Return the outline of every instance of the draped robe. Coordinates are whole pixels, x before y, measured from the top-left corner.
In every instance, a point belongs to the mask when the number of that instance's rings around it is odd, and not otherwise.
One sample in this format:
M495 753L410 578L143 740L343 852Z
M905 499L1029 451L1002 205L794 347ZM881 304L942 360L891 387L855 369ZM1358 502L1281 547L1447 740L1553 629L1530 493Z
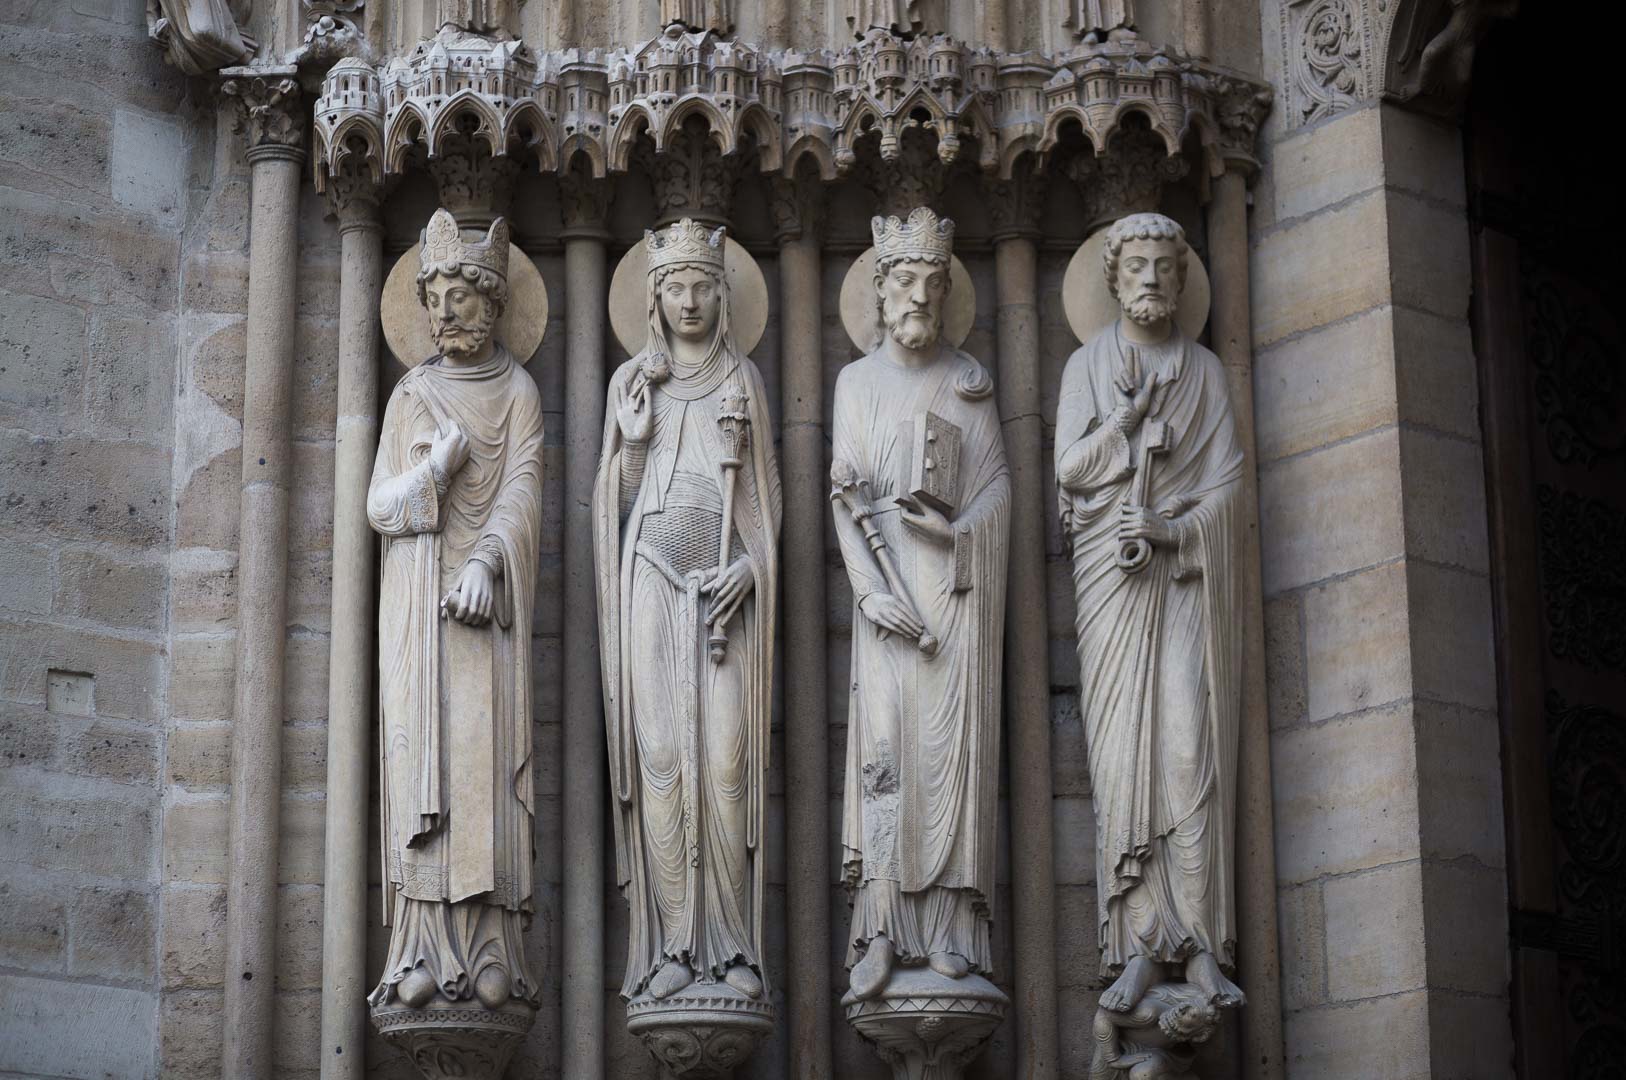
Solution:
M1141 461L1144 422L1126 437L1127 400L1112 381L1124 363L1124 346L1116 323L1074 353L1066 364L1058 407L1055 446L1062 526L1072 553L1083 713L1096 814L1100 936L1104 962L1114 974L1135 954L1173 963L1205 950L1230 967L1234 944L1233 866L1241 638L1236 623L1242 457L1222 366L1215 354L1175 332L1163 346L1139 346L1143 377L1156 372L1167 391L1154 418L1169 423L1173 445L1153 458L1146 506L1167 515L1177 543L1156 548L1146 569L1127 575L1115 565L1120 514Z
M853 595L851 687L843 820L844 876L856 893L847 964L853 966L874 935L885 933L904 962L924 961L933 951L958 953L983 975L993 972L989 930L992 917L1001 709L1001 666L1011 484L990 379L973 357L945 345L935 363L908 369L875 352L844 368L836 383L832 456L869 481L874 518L918 614L940 642L939 654L927 660L913 640L887 634L858 611L864 597L889 590L862 532L839 499L832 504ZM911 448L917 426L928 411L961 428L960 493L952 547L919 536L903 525L894 497L908 492Z
M630 906L629 950L622 994L631 1001L669 958L689 963L702 983L715 983L735 963L747 964L768 986L763 966L765 793L769 746L781 491L765 388L751 360L725 347L709 369L649 386L654 429L641 450L624 442L613 406L608 411L592 502L602 664L617 860L617 880ZM720 403L729 387L743 388L748 400L749 441L736 474L730 561L748 557L754 586L726 627L726 649L720 665L707 657L709 598L698 587L717 570L723 501ZM611 388L629 386L648 352L624 364L612 377Z
M447 998L466 998L483 968L496 963L508 974L514 997L534 1001L540 986L526 966L520 932L532 906L532 822L530 628L540 544L543 422L536 385L507 350L498 345L485 363L464 368L434 357L401 378L386 407L367 506L370 523L383 539L379 617L384 918L393 927L389 959L373 1000L382 1004L413 967L424 963ZM472 557L494 569L495 615L485 626L469 627L441 613L439 605ZM440 490L428 456L436 433L450 424L459 426L471 442L469 458Z

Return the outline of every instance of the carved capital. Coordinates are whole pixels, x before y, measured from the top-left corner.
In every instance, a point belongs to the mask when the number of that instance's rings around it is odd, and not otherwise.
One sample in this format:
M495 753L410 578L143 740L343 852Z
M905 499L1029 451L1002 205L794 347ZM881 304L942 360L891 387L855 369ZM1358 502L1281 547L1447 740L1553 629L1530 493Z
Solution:
M379 209L382 197L382 187L376 180L372 171L363 160L351 157L345 160L336 172L329 174L324 185L324 192L330 211L338 220L341 234L356 229L381 230Z
M1107 152L1101 155L1081 154L1069 161L1066 172L1080 189L1090 229L1133 213L1157 211L1163 184L1183 178L1189 170L1189 163L1180 155L1170 154L1162 138L1147 128L1127 128L1109 143Z
M565 236L578 235L606 236L608 214L612 193L611 185L607 179L594 177L589 170L578 165L559 175L561 219Z
M926 133L918 128L907 128L903 133L893 154L866 155L859 158L860 177L875 198L879 214L904 217L917 206L935 206L942 193L947 177L947 170L940 152L934 149Z
M1254 154L1257 131L1272 106L1274 93L1271 88L1221 75L1213 81L1217 94L1215 111L1220 130L1220 149L1228 167L1239 168L1250 176L1258 171L1259 164Z
M304 118L296 69L289 67L263 68L239 68L223 69L222 93L240 103L241 109L237 130L246 136L247 156L250 162L263 158L278 157L300 160L304 157Z
M776 241L781 244L805 235L819 235L824 227L825 189L815 178L802 175L795 179L779 176L772 178L770 194L770 210L773 220Z
M694 118L673 134L662 153L654 155L646 142L643 164L651 178L658 211L657 222L663 225L687 216L714 224L727 224L742 165L741 155L723 155L709 134L704 121Z
M460 131L446 135L441 145L441 152L427 164L437 185L441 203L464 228L487 228L508 210L519 169L518 163L508 156L493 156L485 140L472 131Z
M1043 207L1046 189L1046 177L1030 168L1018 170L1009 180L985 177L983 181L994 240L1020 236L1032 237L1040 234L1039 217Z

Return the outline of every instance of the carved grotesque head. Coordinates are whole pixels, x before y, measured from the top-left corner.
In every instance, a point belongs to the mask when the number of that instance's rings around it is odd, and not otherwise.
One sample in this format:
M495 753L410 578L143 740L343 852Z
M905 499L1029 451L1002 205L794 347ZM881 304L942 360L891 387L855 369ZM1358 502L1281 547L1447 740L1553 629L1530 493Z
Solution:
M1207 1041L1217 1029L1220 1017L1219 1009L1202 989L1192 984L1186 983L1163 987L1171 1004L1158 1016L1158 1025L1164 1035L1174 1041L1195 1044Z
M1170 218L1154 213L1141 213L1122 218L1109 227L1103 251L1104 269L1108 287L1119 302L1125 316L1142 327L1164 322L1173 317L1186 282L1188 246L1182 228Z
M916 208L905 221L895 217L871 219L877 255L875 285L882 321L889 335L902 347L914 350L928 348L941 333L944 304L951 286L951 262L954 225L951 220L938 218L929 208Z
M422 236L421 269L416 277L419 298L428 313L436 346L451 362L471 362L487 354L497 319L502 315L508 296L507 269L509 238L507 223L499 218L491 227L483 241L465 241L453 217L442 208L436 212Z

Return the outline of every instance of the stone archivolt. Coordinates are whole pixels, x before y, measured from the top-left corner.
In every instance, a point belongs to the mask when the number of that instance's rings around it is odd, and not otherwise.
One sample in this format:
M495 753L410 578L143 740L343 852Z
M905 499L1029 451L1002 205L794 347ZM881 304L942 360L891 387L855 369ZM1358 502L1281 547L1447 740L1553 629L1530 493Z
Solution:
M382 179L408 171L419 148L432 160L444 152L448 135L462 131L485 143L494 157L511 156L544 171L561 171L580 154L597 177L631 168L640 138L646 135L659 155L680 142L689 119L702 118L709 140L723 156L752 151L762 172L794 175L801 157L810 156L825 181L847 175L869 142L883 162L904 154L904 132L920 128L936 135L938 156L945 165L963 160L1007 180L1018 158L1032 152L1041 164L1076 125L1100 157L1130 117L1139 115L1172 156L1193 140L1202 147L1206 176L1219 176L1231 159L1251 160L1254 130L1270 105L1270 88L1138 39L1083 45L1059 57L976 49L941 34L905 41L879 29L843 51L771 51L676 26L632 50L536 52L520 41L502 41L449 28L379 69L352 57L329 70L314 115L316 173L336 172L345 155L361 152Z

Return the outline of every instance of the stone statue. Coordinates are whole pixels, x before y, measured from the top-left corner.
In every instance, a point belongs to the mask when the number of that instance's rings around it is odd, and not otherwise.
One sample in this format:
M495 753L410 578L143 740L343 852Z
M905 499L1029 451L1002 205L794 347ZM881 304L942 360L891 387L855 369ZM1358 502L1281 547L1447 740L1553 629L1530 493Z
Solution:
M166 61L189 75L202 75L230 65L247 63L253 55L257 43L243 32L248 23L252 6L249 0L146 0L145 9L149 36L164 49Z
M896 34L908 34L917 31L922 25L922 16L920 10L920 0L847 0L847 21L853 37L862 40L872 30L880 30Z
M384 911L392 935L383 977L370 997L376 1020L386 1007L483 1009L510 1014L534 1012L540 986L525 958L521 933L532 911L531 616L540 546L543 424L538 390L515 357L491 334L508 296L509 228L499 218L482 241L465 240L450 213L441 209L424 231L417 285L439 352L401 378L386 407L367 507L370 524L383 538L379 615Z
M1133 1016L1151 988L1177 974L1200 989L1203 1000L1221 1008L1239 1006L1243 994L1222 972L1233 965L1235 926L1232 889L1241 653L1236 561L1240 549L1242 457L1222 367L1215 354L1186 337L1172 319L1186 280L1187 245L1180 225L1158 214L1134 214L1111 225L1103 250L1107 285L1121 307L1121 316L1070 356L1063 375L1055 443L1062 527L1073 552L1081 694L1096 815L1100 939L1104 967L1118 978L1101 997L1101 1009Z
M1205 991L1194 983L1164 983L1151 986L1135 1006L1124 1012L1103 1008L1097 1010L1092 1032L1094 1048L1088 1080L1196 1080L1191 1070L1197 1045L1207 1041L1218 1028L1220 1010Z
M1116 41L1134 38L1136 34L1133 0L1066 0L1066 14L1064 25L1086 44L1098 44L1106 40Z
M993 973L991 942L1001 703L1000 684L1009 517L1010 484L991 378L976 359L941 340L944 302L950 288L953 223L919 207L905 220L876 217L872 223L876 255L873 287L886 333L877 349L842 370L835 391L832 476L835 522L855 606L843 826L844 876L853 893L848 1014L856 1025L865 1005L899 986L907 972L927 971L946 996L990 985L983 977Z
M692 32L711 31L720 35L727 35L734 29L735 21L733 0L661 0L661 22L663 27L677 24Z
M724 260L724 231L686 219L646 236L648 336L643 350L613 373L593 505L601 645L619 883L632 911L623 991L631 1019L669 1003L738 999L737 1011L772 1018L764 967L765 818L781 492L766 393L757 367L734 344Z

